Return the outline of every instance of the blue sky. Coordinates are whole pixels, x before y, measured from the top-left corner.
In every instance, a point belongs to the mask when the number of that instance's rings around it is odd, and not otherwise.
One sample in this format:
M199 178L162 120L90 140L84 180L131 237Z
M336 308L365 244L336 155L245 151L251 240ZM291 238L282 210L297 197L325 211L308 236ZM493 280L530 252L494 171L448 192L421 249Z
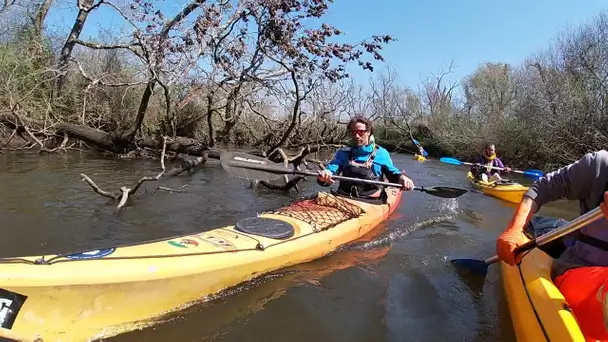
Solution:
M589 21L597 14L608 9L608 1L602 0L567 1L563 0L515 0L505 1L459 0L377 1L373 7L369 5L370 1L358 0L337 1L331 9L330 21L352 36L366 36L376 33L388 33L400 40L386 47L384 54L386 60L397 72L401 81L412 87L417 87L421 77L426 77L449 65L452 59L455 67L454 75L460 78L470 73L482 62L502 62L518 64L531 54L549 46L561 30Z
M428 77L449 65L454 60L453 79L459 79L475 70L482 62L504 62L517 65L532 54L548 47L555 39L557 34L568 27L588 22L596 15L608 9L608 2L604 0L567 1L563 0L513 0L509 1L471 0L425 0L379 1L352 0L335 0L325 21L336 26L346 33L346 39L353 41L376 34L390 34L399 40L385 47L384 54L387 63L397 71L400 81L413 88L417 88L421 78ZM76 14L72 0L62 2L49 15L47 22L50 26L63 31L71 27ZM84 30L84 38L97 34L99 27L115 27L123 22L115 18L109 9L92 14ZM162 7L172 12L180 7L177 2L164 0ZM365 83L370 73L354 69L353 76ZM381 71L384 67L378 64L376 70Z

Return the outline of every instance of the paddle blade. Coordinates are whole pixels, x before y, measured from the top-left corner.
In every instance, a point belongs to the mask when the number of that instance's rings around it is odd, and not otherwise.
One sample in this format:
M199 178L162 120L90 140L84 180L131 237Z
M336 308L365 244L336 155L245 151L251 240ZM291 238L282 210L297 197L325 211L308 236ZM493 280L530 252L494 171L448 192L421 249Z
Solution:
M450 261L454 266L461 270L467 271L475 275L484 276L487 274L489 265L483 260L469 259L455 259Z
M441 162L453 165L462 165L462 162L454 158L446 157L441 157L440 160Z
M523 171L524 175L530 176L532 178L537 179L543 177L544 173L540 170L534 169L527 169Z
M220 156L221 166L231 175L238 178L252 180L272 180L281 177L263 170L232 166L231 164L236 164L256 166L279 166L276 163L264 158L241 152L223 152Z
M426 188L422 188L422 191L426 192L431 195L438 197L445 198L455 198L459 197L469 191L467 189L451 187L437 186L438 187Z

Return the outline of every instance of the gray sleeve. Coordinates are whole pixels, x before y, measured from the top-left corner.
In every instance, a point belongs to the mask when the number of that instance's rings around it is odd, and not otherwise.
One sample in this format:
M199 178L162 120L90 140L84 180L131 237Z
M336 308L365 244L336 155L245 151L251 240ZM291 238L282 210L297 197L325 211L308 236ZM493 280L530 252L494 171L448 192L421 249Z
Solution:
M538 208L548 202L565 198L569 200L584 200L590 196L594 183L608 164L608 152L604 150L586 154L578 161L547 174L538 180L531 186L525 195L535 201Z

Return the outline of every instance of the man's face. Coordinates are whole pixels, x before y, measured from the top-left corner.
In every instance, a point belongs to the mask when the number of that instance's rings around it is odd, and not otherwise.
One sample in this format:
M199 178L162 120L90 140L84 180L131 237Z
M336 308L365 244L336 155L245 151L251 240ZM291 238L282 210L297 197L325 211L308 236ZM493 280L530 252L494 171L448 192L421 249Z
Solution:
M350 130L351 138L354 144L358 147L364 146L369 144L370 131L368 131L365 123L358 122L355 124L350 126Z

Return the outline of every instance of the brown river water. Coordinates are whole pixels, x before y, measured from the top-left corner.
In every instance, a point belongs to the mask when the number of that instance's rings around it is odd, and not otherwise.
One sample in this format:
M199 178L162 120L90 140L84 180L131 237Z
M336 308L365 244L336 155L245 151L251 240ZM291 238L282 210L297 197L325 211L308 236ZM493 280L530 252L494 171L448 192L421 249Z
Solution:
M417 191L404 194L400 207L388 220L363 239L344 247L324 258L265 276L226 291L217 297L174 314L168 322L108 339L112 341L341 341L514 341L509 315L500 285L499 266L492 266L483 284L456 271L447 260L458 257L485 259L495 254L495 239L512 216L515 205L472 191L457 199L441 199ZM0 154L0 220L1 224L0 257L62 253L143 241L208 230L237 221L268 209L282 206L296 198L321 190L313 180L301 182L301 193L250 189L247 182L228 175L216 160L211 160L195 172L153 182L147 182L119 214L115 214L115 203L98 195L79 178L81 173L87 174L103 189L115 191L124 185L131 186L143 175L155 176L159 169L158 161L109 159L81 153L42 155L18 153ZM393 154L394 163L420 186L448 185L473 189L466 179L466 167L446 165L434 159L421 164L413 160L411 155ZM539 213L571 219L577 216L577 204L563 201L544 206ZM182 193L152 192L159 186L178 188L187 184ZM511 178L527 184L531 180L515 175Z

